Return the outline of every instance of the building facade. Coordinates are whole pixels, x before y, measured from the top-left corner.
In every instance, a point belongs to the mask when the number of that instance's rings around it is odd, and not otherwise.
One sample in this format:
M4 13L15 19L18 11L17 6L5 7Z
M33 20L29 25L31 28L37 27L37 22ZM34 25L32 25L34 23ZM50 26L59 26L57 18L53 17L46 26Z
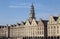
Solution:
M56 39L60 38L60 22L59 24L60 20L60 16L56 17L54 16L50 16L50 18L48 22L47 27L48 37L52 39L54 39L52 38Z
M10 25L4 26L0 26L0 37L5 37L11 39L60 39L60 16L56 17L54 16L50 16L50 19L49 20L45 20L39 19L41 20L37 21L35 16L34 5L32 3L31 7L29 19L28 18L25 22L21 21L21 23L14 24L9 26Z

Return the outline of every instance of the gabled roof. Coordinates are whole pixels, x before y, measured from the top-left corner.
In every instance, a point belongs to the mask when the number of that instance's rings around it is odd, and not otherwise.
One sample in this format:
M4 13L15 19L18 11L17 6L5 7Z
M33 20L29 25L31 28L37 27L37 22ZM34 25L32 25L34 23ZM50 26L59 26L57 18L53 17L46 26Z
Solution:
M5 26L4 25L0 25L0 28L4 28Z
M26 22L21 21L20 26L21 24L25 25Z
M57 21L58 17L53 16L54 20Z
M4 26L0 26L3 28L4 28Z
M38 21L35 22L38 24Z
M1 29L1 25L0 27Z
M44 24L48 22L48 20L42 20L42 21Z
M34 23L37 24L38 24L38 20L37 22L36 19L33 19L31 23L32 26L32 23L36 22Z
M31 23L28 19L25 23L26 26L27 22L30 26Z
M14 27L12 24L11 27Z
M18 23L16 24L20 26L22 24Z
M47 24L48 20L43 20L41 21L45 24L43 25L47 27Z

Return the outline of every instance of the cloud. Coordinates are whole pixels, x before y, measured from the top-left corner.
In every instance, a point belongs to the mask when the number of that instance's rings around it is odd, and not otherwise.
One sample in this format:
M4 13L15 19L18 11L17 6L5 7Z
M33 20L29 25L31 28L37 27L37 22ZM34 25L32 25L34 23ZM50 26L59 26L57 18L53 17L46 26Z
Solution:
M29 6L23 5L11 5L7 7L14 8L29 8Z
M16 4L12 4L7 7L12 8L29 8L30 4L24 3L19 3L21 4L18 3L14 3Z
M28 6L21 6L11 5L7 7L14 8L28 8Z
M7 7L12 8L19 8L21 6L17 6L13 5L15 6L11 5Z

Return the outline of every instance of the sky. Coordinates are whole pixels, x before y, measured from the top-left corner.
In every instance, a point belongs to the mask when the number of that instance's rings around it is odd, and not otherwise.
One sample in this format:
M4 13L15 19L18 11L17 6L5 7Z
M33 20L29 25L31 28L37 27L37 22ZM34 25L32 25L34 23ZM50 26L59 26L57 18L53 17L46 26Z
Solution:
M57 16L60 14L60 0L0 0L0 25L13 24L20 23L21 21L25 21L30 18L29 17L29 16L32 3L34 4L35 12L36 19L39 20L40 18L45 19L49 19L49 17L50 15Z

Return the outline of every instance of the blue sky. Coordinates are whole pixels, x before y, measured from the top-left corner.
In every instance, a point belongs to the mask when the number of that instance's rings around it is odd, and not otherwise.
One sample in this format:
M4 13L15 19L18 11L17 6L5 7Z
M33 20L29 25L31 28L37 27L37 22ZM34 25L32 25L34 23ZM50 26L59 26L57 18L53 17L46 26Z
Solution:
M39 18L45 19L49 19L50 14L51 15L58 16L60 13L60 0L0 0L0 25L12 24L16 24L17 22L21 23L19 22L24 21L28 19L29 17L31 5L33 3L35 7L35 9L36 19L39 20Z

